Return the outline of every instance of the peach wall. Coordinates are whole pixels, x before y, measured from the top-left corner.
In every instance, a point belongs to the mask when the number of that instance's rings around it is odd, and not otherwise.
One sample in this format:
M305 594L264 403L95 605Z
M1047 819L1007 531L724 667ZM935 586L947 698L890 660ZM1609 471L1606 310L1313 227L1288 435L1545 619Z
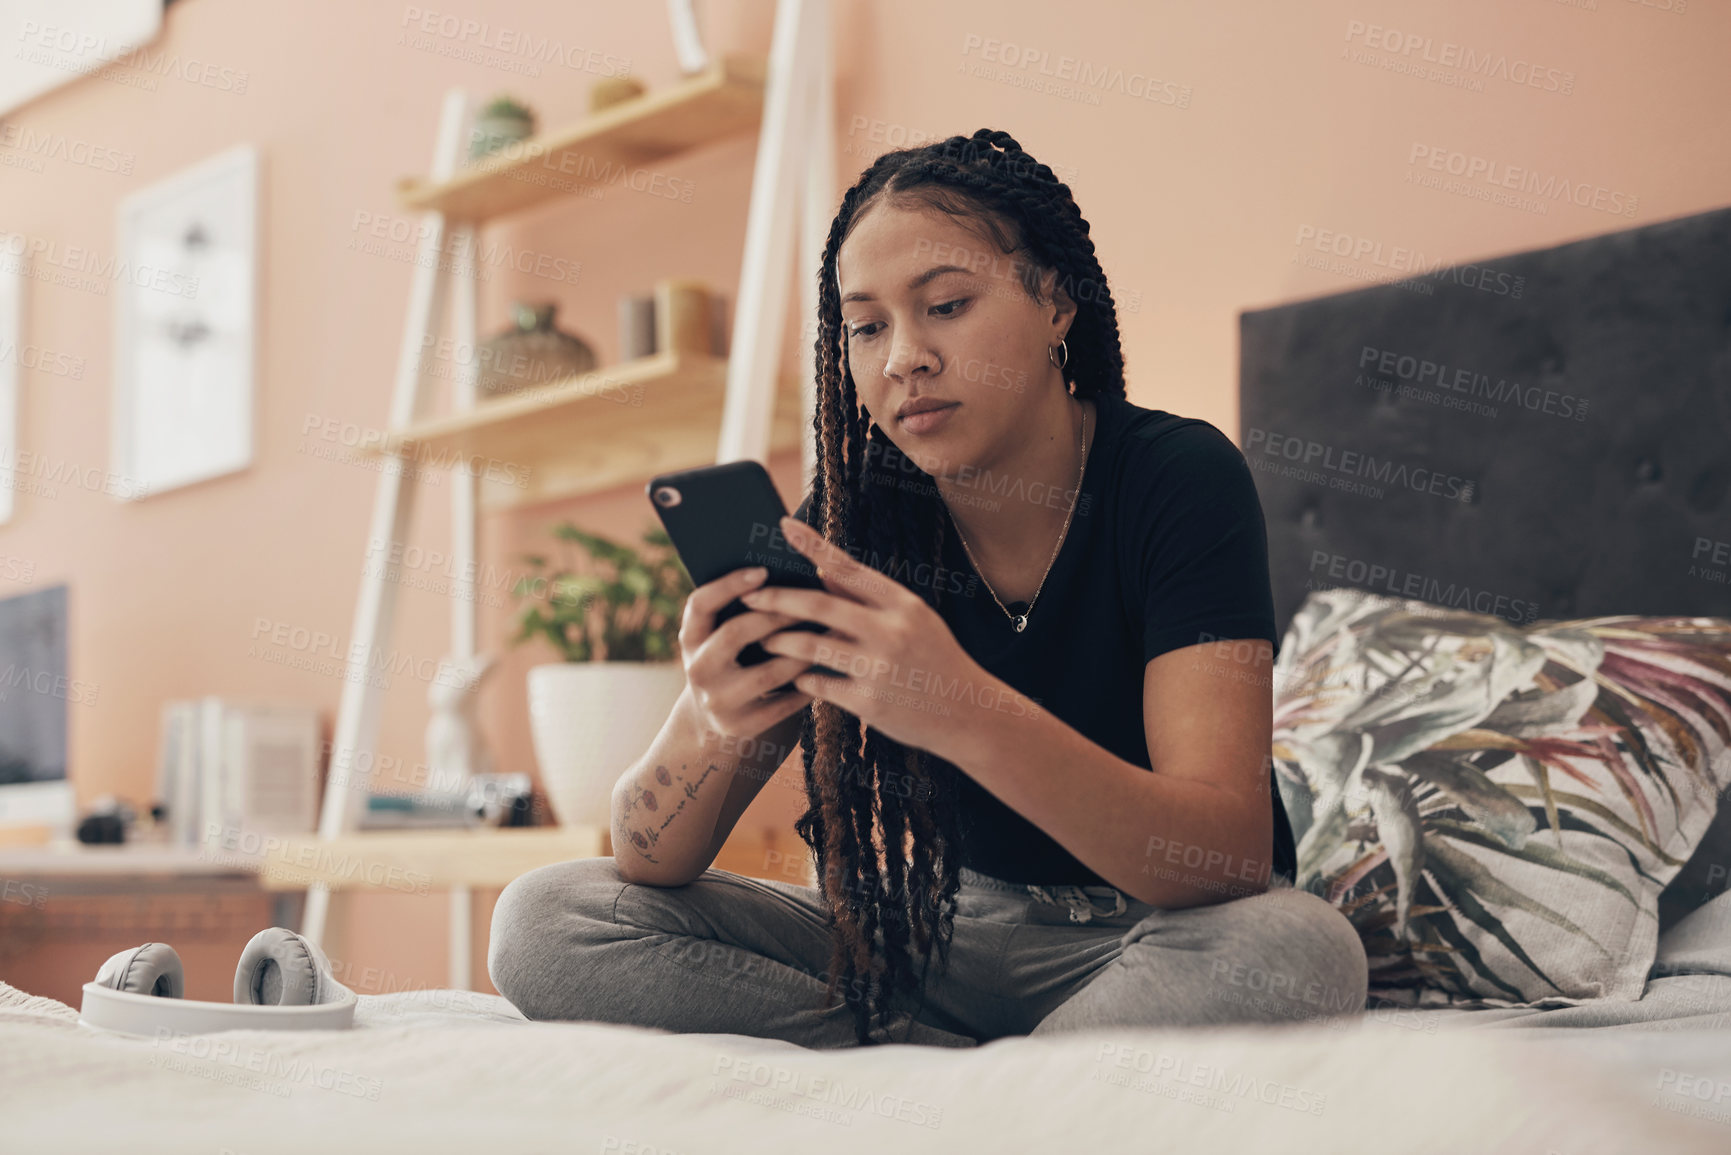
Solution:
M1428 264L1488 257L1719 207L1731 197L1731 142L1720 129L1731 86L1720 57L1731 35L1731 9L1697 0L1543 0L1446 6L1421 3L1034 3L841 0L836 6L838 193L879 151L909 136L1005 128L1073 187L1118 299L1132 400L1236 428L1236 316L1241 309L1354 288L1417 250ZM4 118L36 139L79 140L132 157L125 174L48 159L39 170L0 146L0 229L114 255L116 203L127 193L244 140L261 146L265 172L257 459L248 471L127 504L65 484L54 495L22 492L0 549L30 564L30 580L0 594L71 582L70 670L99 689L97 705L71 708L71 762L80 797L150 794L161 702L205 693L317 703L334 722L340 680L247 657L258 621L349 635L376 474L308 452L322 443L306 426L326 419L375 428L385 417L410 274L406 248L368 251L358 218L407 221L392 199L396 179L425 171L442 92L454 85L527 99L550 125L581 115L594 73L548 65L535 77L450 53L463 42L434 32L405 44L420 11L475 18L631 60L631 72L653 87L678 79L662 6L538 1L429 5L183 0L169 8L159 48L247 74L244 94L158 74L153 90L91 77L47 95ZM704 276L733 296L755 143L743 136L660 167L695 188L691 205L624 190L515 219L489 237L582 264L576 280L561 283L496 267L482 286L483 332L497 330L514 295L557 299L562 323L615 356L614 299L670 275ZM82 358L82 377L21 371L19 448L84 469L108 466L111 295L27 281L28 343ZM354 903L347 927L354 966L379 968L392 987L443 982L445 900L390 896ZM482 530L483 563L507 573L560 517L630 539L652 522L636 485L577 503L488 519ZM502 768L531 767L522 673L549 651L513 650L484 695L483 714ZM1430 186L1473 157L1587 187L1601 203L1497 203L1483 178L1452 191ZM702 3L711 49L767 53L775 6L765 0ZM446 649L450 604L441 593L406 587L399 598L399 651L434 662ZM426 684L398 676L386 700L380 750L419 761ZM449 547L448 488L422 483L414 536L432 550ZM1421 72L1465 49L1514 74L1463 87ZM24 989L70 997L65 985L27 957L0 962ZM481 613L481 645L498 649L511 626L508 590ZM745 823L791 821L795 791L769 790ZM771 466L789 504L797 499L798 458L784 453ZM810 347L789 333L789 367Z

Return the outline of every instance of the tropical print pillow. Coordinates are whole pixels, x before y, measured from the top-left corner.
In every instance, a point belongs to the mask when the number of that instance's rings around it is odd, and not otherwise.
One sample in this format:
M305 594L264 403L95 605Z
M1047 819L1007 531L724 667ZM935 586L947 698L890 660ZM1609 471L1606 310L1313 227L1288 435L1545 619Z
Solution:
M1367 948L1372 999L1407 1006L1569 1005L1591 999L1639 999L1656 950L1658 896L1702 840L1731 776L1731 620L1618 616L1516 626L1501 618L1345 589L1311 592L1288 628L1275 669L1274 759L1297 844L1297 886L1324 895L1352 919Z

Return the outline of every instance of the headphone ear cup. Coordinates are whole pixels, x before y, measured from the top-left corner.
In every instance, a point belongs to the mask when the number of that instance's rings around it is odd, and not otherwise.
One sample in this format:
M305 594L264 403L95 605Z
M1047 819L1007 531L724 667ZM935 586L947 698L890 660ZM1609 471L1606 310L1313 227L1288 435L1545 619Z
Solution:
M260 932L249 941L237 966L233 1000L237 1004L295 1006L316 1005L335 1001L347 989L333 979L328 960L320 948L296 933L281 927L272 927Z
M174 949L167 944L152 942L120 952L110 957L99 970L95 980L100 985L113 990L159 997L182 998L184 991L184 971L182 963Z

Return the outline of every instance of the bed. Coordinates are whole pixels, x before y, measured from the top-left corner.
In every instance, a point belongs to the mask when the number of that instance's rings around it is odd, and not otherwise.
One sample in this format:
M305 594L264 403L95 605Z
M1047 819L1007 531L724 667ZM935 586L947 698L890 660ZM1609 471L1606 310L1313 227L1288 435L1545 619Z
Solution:
M172 1040L108 1035L78 1023L76 1009L0 984L0 1146L8 1151L265 1152L305 1150L599 1152L1074 1150L1295 1151L1726 1152L1731 1142L1731 807L1720 807L1689 835L1690 856L1645 915L1658 924L1639 997L1566 999L1512 1006L1397 1006L1379 997L1359 1015L1286 1024L1007 1039L962 1052L899 1045L824 1053L740 1035L684 1035L604 1024L527 1022L501 997L443 989L361 997L352 1032L241 1032ZM1417 577L1491 596L1491 611L1522 623L1637 613L1731 620L1731 588L1712 556L1731 536L1731 431L1731 211L1719 211L1242 315L1241 437L1267 516L1277 614L1285 631L1318 591ZM1365 491L1372 481L1269 466L1271 437L1337 454L1381 455L1457 482L1445 498L1429 484ZM1518 379L1541 387L1539 403L1491 415L1442 401L1437 380Z
M1712 1109L1694 1091L1731 1086L1731 974L1678 976L1657 979L1640 1014L1591 1014L1440 1011L1375 1012L1334 1025L1085 1034L1071 1038L1002 1040L966 1051L900 1046L823 1053L745 1036L690 1036L597 1024L524 1023L499 997L439 990L362 997L352 1032L232 1032L158 1046L152 1040L91 1036L71 1009L0 987L0 1066L5 1067L7 1151L237 1152L634 1152L638 1155L738 1151L1046 1151L1086 1149L1091 1141L1136 1151L1523 1152L1724 1152L1728 1125L1655 1106L1662 1089L1688 1073L1686 1108ZM1720 905L1718 934L1731 934L1731 906Z

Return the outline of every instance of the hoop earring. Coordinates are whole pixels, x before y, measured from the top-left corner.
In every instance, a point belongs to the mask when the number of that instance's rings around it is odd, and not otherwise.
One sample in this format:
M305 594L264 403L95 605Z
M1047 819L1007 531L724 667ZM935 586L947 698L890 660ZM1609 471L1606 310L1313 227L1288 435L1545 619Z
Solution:
M1056 367L1062 370L1067 366L1068 355L1067 344L1063 338L1061 338L1059 347L1062 351L1062 361L1053 356L1053 347L1048 346L1048 360Z

